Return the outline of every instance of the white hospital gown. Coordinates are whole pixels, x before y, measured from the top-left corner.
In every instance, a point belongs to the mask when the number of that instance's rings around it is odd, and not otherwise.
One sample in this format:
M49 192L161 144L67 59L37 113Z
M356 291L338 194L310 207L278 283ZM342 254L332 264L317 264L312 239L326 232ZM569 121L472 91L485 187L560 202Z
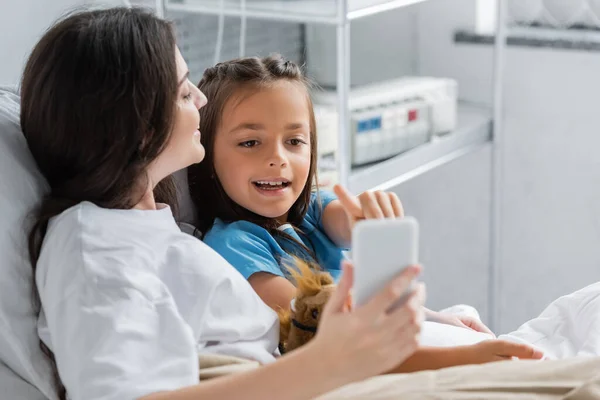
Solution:
M277 314L264 304L245 279L219 255L199 240L180 231L168 207L158 210L109 210L84 202L66 211L51 221L38 264L36 278L43 308L38 327L40 337L54 353L61 377L72 400L136 399L155 392L173 390L198 383L198 353L217 353L252 359L265 363L275 361L279 335Z

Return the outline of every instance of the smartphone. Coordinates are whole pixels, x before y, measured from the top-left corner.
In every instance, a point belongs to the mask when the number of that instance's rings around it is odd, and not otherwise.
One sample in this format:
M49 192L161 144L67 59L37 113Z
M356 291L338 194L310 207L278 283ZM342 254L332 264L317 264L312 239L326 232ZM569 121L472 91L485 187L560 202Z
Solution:
M354 276L353 303L355 307L366 303L407 267L418 264L418 248L419 226L417 220L411 217L405 217L400 219L372 219L359 221L355 224L352 234L352 256L355 272ZM407 292L396 305L401 305L403 299L412 292L412 285Z

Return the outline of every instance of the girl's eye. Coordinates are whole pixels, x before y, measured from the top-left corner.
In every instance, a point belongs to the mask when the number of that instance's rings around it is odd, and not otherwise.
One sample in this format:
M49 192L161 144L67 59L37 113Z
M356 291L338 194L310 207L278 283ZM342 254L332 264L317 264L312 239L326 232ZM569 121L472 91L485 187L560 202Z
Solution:
M186 100L190 100L192 98L192 94L190 91L188 94L184 95L183 99L184 98Z
M290 139L289 142L292 146L298 146L305 143L302 139L294 138L292 139Z
M249 140L239 143L239 146L249 148L256 146L258 143L258 141L256 140Z

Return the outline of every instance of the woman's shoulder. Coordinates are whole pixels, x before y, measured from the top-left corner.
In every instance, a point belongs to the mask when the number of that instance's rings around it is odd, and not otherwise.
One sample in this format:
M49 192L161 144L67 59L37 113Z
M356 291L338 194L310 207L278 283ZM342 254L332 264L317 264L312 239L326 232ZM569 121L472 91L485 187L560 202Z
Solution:
M80 236L79 234L83 228L82 223L82 211L84 207L84 203L80 203L69 208L58 215L50 219L45 237L44 238L44 245L45 249L52 248L59 246L65 250L69 248L69 244L73 244Z
M134 229L138 228L143 229L149 225L159 228L167 226L172 229L177 228L170 209L167 205L157 210L117 209L104 208L88 201L83 201L69 208L50 220L50 226L57 227L53 229L60 229L83 228L87 226L92 226L100 229L105 228L125 228Z
M158 260L164 259L170 238L179 231L168 209L154 211L105 209L88 202L82 202L68 209L51 220L44 240L39 264L42 270L60 275L72 273L84 274L86 280L112 282L130 278L141 272L155 273L159 266Z

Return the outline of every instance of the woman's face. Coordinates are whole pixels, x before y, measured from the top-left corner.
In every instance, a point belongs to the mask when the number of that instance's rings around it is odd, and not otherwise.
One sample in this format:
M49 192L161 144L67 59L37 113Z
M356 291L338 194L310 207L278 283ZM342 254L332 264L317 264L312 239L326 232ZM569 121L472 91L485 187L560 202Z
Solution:
M186 62L177 48L176 59L178 81L177 100L175 106L175 113L173 129L165 149L150 166L150 173L154 184L171 174L192 164L201 162L205 155L205 150L201 143L199 127L200 120L199 109L205 105L207 100L204 94L193 84L188 79L189 72Z

